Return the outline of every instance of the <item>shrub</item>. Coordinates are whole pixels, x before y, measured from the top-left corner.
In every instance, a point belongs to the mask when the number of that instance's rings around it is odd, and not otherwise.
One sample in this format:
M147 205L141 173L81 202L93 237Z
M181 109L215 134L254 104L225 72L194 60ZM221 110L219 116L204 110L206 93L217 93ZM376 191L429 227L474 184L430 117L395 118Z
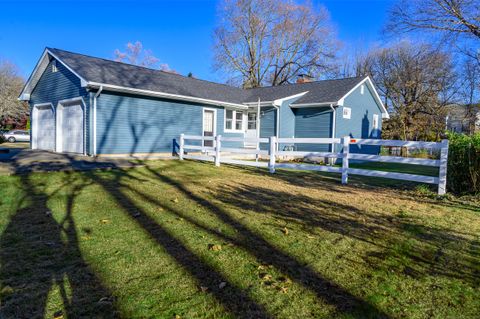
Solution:
M6 142L5 138L1 133L0 135L0 144L1 144Z
M447 186L449 191L456 193L471 193L480 194L480 132L470 136L469 135L454 133L448 133L449 145L449 153L447 173Z

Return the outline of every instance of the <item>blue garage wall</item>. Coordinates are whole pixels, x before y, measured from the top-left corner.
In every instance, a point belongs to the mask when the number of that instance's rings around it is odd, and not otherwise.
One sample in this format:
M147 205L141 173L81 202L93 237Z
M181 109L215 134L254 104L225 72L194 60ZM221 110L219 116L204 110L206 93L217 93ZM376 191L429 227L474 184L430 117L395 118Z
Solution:
M260 117L260 138L269 138L276 135L276 118L277 110L273 107L262 107ZM261 143L259 147L263 150L268 150L268 143Z
M340 138L346 136L354 138L381 138L382 116L382 111L376 102L370 87L366 84L365 84L364 94L361 94L361 87L359 87L346 98L343 106L351 108L351 119L343 119L343 107L341 106L337 107L336 122L336 137ZM378 153L379 148L374 146L351 146L351 152L358 152L370 154ZM376 137L373 136L373 115L377 113L379 120L379 129ZM341 150L341 146L337 146L337 150Z
M90 128L88 121L90 114L90 103L89 94L86 89L81 87L80 79L59 62L56 63L58 72L52 72L52 64L55 59L52 59L33 90L29 101L31 121L33 120L31 112L34 104L47 103L52 103L55 109L59 101L78 97L82 97L85 103L87 123L86 128L86 148L88 153L90 146L89 140Z
M226 136L244 136L240 133L224 133L224 109L220 107L215 107L198 104L146 97L134 96L104 91L97 100L97 154L123 154L146 153L170 153L172 149L172 141L179 138L180 134L197 135L202 135L203 108L215 108L217 112L217 133ZM233 146L238 143L224 142L224 146ZM191 145L195 145L194 141L187 141Z
M328 107L312 107L310 108L299 108L294 110L295 114L295 138L327 138L331 137L332 127L332 110ZM311 151L326 152L330 150L329 145L327 144L295 144L297 151Z

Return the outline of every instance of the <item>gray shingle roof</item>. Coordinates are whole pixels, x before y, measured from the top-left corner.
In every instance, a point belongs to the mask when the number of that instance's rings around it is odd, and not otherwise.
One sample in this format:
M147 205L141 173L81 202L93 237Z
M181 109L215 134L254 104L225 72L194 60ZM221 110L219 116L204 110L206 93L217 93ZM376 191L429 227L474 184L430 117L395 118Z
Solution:
M262 101L270 101L308 91L308 93L294 103L317 103L336 102L347 93L365 77L361 77L319 81L299 84L289 84L280 86L249 89L243 89L223 84L187 77L180 75L114 61L84 55L53 48L46 48L80 76L87 81L124 87L200 98L232 103L257 102L259 97Z

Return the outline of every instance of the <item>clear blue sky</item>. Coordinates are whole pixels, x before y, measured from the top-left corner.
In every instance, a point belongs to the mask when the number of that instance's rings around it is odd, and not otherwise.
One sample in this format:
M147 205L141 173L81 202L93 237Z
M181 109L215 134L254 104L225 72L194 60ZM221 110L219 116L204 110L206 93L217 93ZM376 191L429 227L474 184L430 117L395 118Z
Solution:
M0 0L0 58L7 59L17 64L24 76L28 76L46 46L54 47L105 58L112 58L115 48L123 49L128 41L141 41L145 48L151 49L157 58L182 74L186 74L191 71L197 77L219 82L220 77L212 71L212 31L215 25L217 1L212 0L142 1L104 1L100 3L85 0L67 1L42 1ZM337 28L339 39L349 46L367 47L380 39L380 33L392 1L382 0L326 0L313 2L325 5L331 14L331 20Z

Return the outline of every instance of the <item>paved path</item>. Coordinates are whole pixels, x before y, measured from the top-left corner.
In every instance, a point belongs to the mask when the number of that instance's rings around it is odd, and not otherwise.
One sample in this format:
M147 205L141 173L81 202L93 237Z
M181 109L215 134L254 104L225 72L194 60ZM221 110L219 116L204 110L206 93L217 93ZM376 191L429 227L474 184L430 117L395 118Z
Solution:
M20 143L14 144L6 143L0 145L0 175L6 175L37 171L77 171L98 169L126 168L143 165L140 161L124 159L96 158L73 154L62 154L45 151L28 149L28 144L24 143Z

